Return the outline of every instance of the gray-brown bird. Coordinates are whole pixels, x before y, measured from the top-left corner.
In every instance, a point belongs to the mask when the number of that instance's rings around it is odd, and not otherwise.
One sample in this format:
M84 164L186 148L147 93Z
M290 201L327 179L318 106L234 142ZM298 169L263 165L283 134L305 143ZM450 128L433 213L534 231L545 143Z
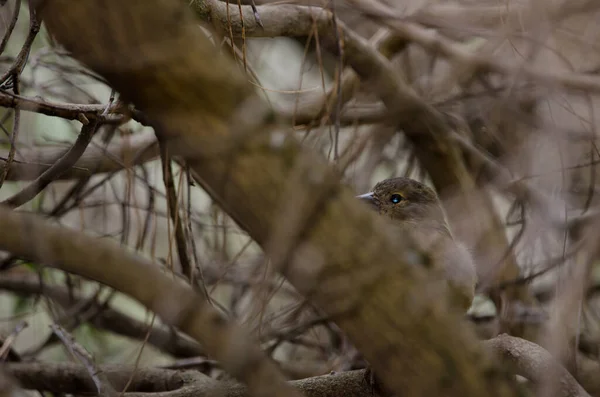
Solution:
M394 227L402 229L400 233L408 233L413 239L419 250L429 255L437 269L442 269L450 289L451 304L467 311L471 305L474 296L476 280L476 272L474 262L471 255L462 243L454 238L446 221L441 204L435 192L424 184L412 179L404 177L399 177L384 180L376 184L373 191L357 197L371 205L380 214L391 220L390 224Z
M373 191L356 197L371 205L379 214L387 217L390 221L390 226L400 229L398 234L404 236L409 235L419 250L429 255L436 269L442 269L449 288L448 298L450 305L466 312L471 305L474 296L476 280L476 271L472 257L466 248L454 238L446 221L441 204L435 192L427 186L415 180L403 176L382 181L376 184ZM370 367L367 365L366 380L379 395L388 396L393 394L386 390Z

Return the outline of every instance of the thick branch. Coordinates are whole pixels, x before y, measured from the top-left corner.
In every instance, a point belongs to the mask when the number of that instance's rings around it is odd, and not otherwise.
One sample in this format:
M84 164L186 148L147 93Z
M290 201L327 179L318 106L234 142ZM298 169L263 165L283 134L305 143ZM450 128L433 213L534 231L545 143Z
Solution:
M555 360L550 353L540 346L531 342L504 334L491 340L484 342L487 348L494 352L506 363L514 366L518 374L539 385L550 381L552 386L557 386L561 389L556 395L560 396L581 397L589 397L589 395L573 377L570 373Z
M64 363L13 363L5 365L5 370L17 379L22 388L48 391L55 393L71 393L75 394L82 393L96 392L96 388L85 367L76 364ZM118 391L122 391L131 377L131 383L127 390L141 392L161 392L175 390L192 381L200 380L208 377L195 371L183 372L170 370L146 368L139 368L135 369L118 366L104 366L100 368L108 379L112 387Z
M193 371L186 372L140 368L136 369L116 366L103 366L101 370L116 390L121 391L131 376L132 381L128 389L130 397L141 392L166 392L163 397L180 397L214 395L218 391L229 397L244 397L248 395L246 387L230 382L217 382L200 373ZM533 343L506 335L502 335L488 341L482 342L484 346L514 368L516 374L521 375L537 385L547 380L548 374L553 374L559 378L560 390L557 396L564 397L589 397L589 395L565 369L543 348ZM79 365L62 363L57 364L13 363L6 365L5 369L20 382L24 388L49 391L56 393L77 393L94 392L95 388L85 368ZM313 377L290 382L307 397L372 396L371 387L366 383L364 370Z
M37 262L50 264L62 269L108 285L131 296L156 313L166 322L174 325L206 346L208 354L220 361L224 368L248 384L253 392L263 388L255 383L257 379L270 379L265 396L283 395L281 376L272 363L266 360L258 347L241 329L227 322L200 296L180 280L166 274L160 266L124 250L113 241L95 239L73 230L51 226L39 218L26 214L14 212L3 206L0 212L0 229L11 230L11 233L0 233L0 248ZM247 372L245 366L239 367L244 358L255 365ZM294 395L293 390L284 392Z
M157 393L162 397L184 397L220 395L230 397L248 397L248 391L244 386L236 383L216 381L196 371L176 371L145 368L132 368L116 366L105 366L100 368L117 391L122 391L131 376L132 381L127 390L128 397L140 396L144 393ZM50 364L26 363L14 363L6 365L6 372L16 378L25 389L42 390L57 393L68 393L75 394L95 392L95 388L86 370L82 366L64 363ZM288 383L299 389L305 397L372 397L371 389L365 380L364 370L313 377Z

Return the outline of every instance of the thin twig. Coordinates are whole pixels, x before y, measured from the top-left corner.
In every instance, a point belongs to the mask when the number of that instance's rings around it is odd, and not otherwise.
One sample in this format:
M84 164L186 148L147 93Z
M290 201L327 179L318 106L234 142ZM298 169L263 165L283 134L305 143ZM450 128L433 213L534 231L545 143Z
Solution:
M10 23L0 44L0 55L4 53L7 44L9 40L16 25L18 19L21 6L21 0L16 0L14 5L14 9L13 16Z
M7 205L13 208L17 208L28 202L38 195L42 190L63 173L73 166L83 154L88 146L98 126L98 121L88 121L87 124L84 124L76 141L72 147L54 164L45 171L35 180L22 190L14 195L3 201L2 204Z
M163 175L163 180L166 190L167 204L169 209L169 213L175 230L175 237L180 264L184 275L189 280L193 280L193 268L189 257L188 250L187 237L183 225L182 218L179 213L178 204L178 199L173 180L173 173L171 165L171 160L166 145L159 141L160 150Z
M82 346L78 344L70 334L60 326L53 324L51 328L54 334L62 341L65 346L83 365L92 379L96 387L99 396L104 397L117 397L118 393L113 388L109 380L102 370L99 369L94 362L93 357Z

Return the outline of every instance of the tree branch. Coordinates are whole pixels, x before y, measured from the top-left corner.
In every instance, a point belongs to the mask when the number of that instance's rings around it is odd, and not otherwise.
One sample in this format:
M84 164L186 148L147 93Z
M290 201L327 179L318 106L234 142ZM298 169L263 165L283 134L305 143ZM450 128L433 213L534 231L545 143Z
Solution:
M145 163L158 157L158 147L154 133L150 131L114 139L106 148L92 142L73 166L57 176L55 180L74 179L95 174L115 172L125 168ZM57 145L28 148L19 148L17 158L11 165L6 179L12 181L23 181L36 179L69 150L67 146ZM0 166L6 162L7 152L0 150Z
M167 397L213 396L220 395L231 397L245 397L249 395L246 387L237 383L226 381L217 381L195 371L183 371L161 370L149 368L130 368L118 366L100 366L101 370L116 390L121 392L131 376L132 381L126 394L129 397L142 396L152 392L154 396ZM25 389L43 390L55 393L69 393L73 394L95 392L95 387L85 368L79 365L64 363L47 364L31 363L12 363L5 366L6 372L16 378ZM372 397L371 389L365 381L364 370L359 370L320 376L289 382L291 386L301 391L305 397Z
M570 373L555 360L550 353L540 346L534 343L504 334L483 343L485 346L500 357L505 363L513 365L516 369L516 373L528 379L534 383L540 385L546 382L552 382L552 386L558 386L560 389L557 395L561 396L580 397L589 397L589 395L573 377Z
M148 336L148 342L157 348L176 357L185 358L203 356L207 354L197 342L166 326L153 325L149 331L150 325L126 315L108 306L102 309L89 320L93 325L101 329L134 339L143 340ZM42 283L40 278L32 274L21 274L1 273L0 278L0 289L24 296L37 295L44 295L66 309L79 304L86 298L73 293L61 286Z

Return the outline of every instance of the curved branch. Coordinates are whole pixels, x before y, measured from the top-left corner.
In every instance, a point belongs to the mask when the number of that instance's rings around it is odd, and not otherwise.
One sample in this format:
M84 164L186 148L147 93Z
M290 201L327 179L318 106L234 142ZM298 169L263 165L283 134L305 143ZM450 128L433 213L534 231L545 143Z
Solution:
M143 340L147 337L150 344L176 357L187 358L207 355L197 342L165 326L154 325L150 329L148 324L128 316L110 307L105 307L89 321L95 326L101 329L132 338ZM77 305L85 298L71 292L60 286L41 283L40 278L32 274L21 274L1 273L0 278L0 289L26 296L33 295L44 295L65 308Z
M180 371L114 366L100 366L101 370L116 390L121 392L131 376L132 381L126 394L128 397L145 396L152 392L154 396L168 397L210 396L221 395L229 397L245 397L249 395L246 387L237 383L226 381L216 381L196 371ZM87 372L83 366L66 363L44 364L34 363L10 363L5 366L6 372L18 380L23 388L48 391L55 393L64 393L77 394L97 391ZM359 370L320 376L289 382L290 385L298 389L307 397L372 397L372 390L365 381L364 370Z
M99 123L95 121L90 122L88 119L87 124L83 125L75 142L59 159L27 186L12 196L3 201L2 204L15 208L20 207L34 198L44 189L59 176L72 167L83 154L91 141Z
M131 376L132 382L129 388L128 397L143 396L137 393L160 393L161 397L209 396L219 392L229 397L245 397L249 394L244 386L231 382L218 382L196 371L178 371L143 368L132 369L127 367L111 366L104 366L100 368L117 391L121 391ZM533 343L506 335L502 335L482 343L486 348L506 363L514 366L517 374L523 376L537 385L547 380L548 374L557 374L561 387L557 397L589 397L589 395L565 369L557 363L545 349ZM7 372L16 378L24 388L42 390L58 393L70 393L75 394L95 391L94 385L84 367L73 364L10 363L5 366ZM365 380L365 370L358 370L313 377L289 382L307 397L335 397L341 396L372 397L372 390Z
M493 339L483 342L485 346L497 355L504 362L515 366L517 373L533 382L534 384L541 385L547 382L551 382L552 387L556 386L560 388L559 396L570 397L590 397L588 393L582 387L565 368L556 361L548 351L536 344L523 339L503 334Z
M399 18L398 13L384 3L374 3L355 1L354 4L356 11L371 17L388 26L401 38L417 44L428 50L442 55L468 69L470 74L492 72L512 76L519 75L540 83L569 90L589 92L600 92L600 78L593 74L560 72L550 71L526 64L513 65L500 59L491 58L471 52L457 43L413 22L407 22ZM257 7L265 30L255 20L250 6L230 6L227 14L227 4L216 0L193 0L191 4L201 18L212 23L219 30L241 36L243 29L246 37L307 36L315 27L321 34L331 28L329 23L331 16L329 11L314 7L287 5L265 5ZM242 10L243 24L240 19L240 9ZM430 18L425 12L422 19Z
M74 230L52 226L38 217L9 210L5 207L0 207L0 229L12 231L8 233L0 233L0 248L36 262L49 264L55 267L108 285L119 291L129 295L160 316L163 321L177 327L206 346L207 353L219 361L225 369L245 382L253 389L254 394L265 387L260 380L269 379L267 396L299 395L283 386L283 378L273 364L267 360L258 346L243 330L227 321L187 284L165 273L160 266L130 252L124 251L115 241L93 238ZM245 360L254 367L239 366ZM275 383L278 378L282 384Z
M159 153L156 138L153 132L149 131L117 139L113 139L109 145L105 148L93 143L86 150L73 166L57 177L57 180L74 179L95 174L115 172L128 167L139 165L157 158ZM13 161L7 176L7 180L16 181L32 180L37 178L62 156L68 150L67 146L57 145L18 149L20 159ZM0 166L6 162L6 152L0 150Z

